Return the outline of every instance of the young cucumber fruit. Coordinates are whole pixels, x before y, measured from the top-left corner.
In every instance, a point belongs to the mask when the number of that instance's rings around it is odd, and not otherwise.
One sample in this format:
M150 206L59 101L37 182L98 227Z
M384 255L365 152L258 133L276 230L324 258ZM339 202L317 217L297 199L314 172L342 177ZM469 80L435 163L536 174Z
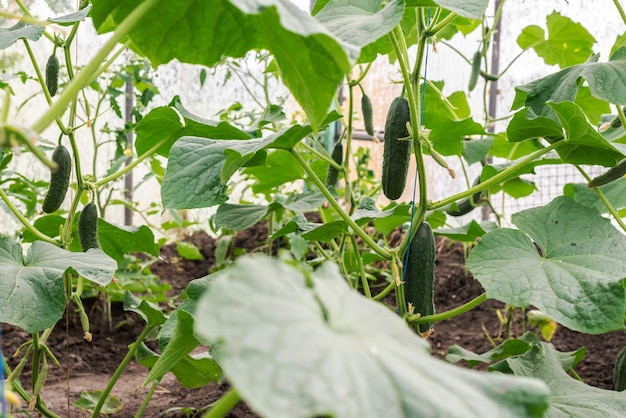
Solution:
M471 92L476 86L479 74L481 62L481 55L480 51L475 51L472 62L472 68L469 81L468 90Z
M373 109L371 101L367 95L363 93L361 100L361 105L363 117L364 124L366 132L371 136L374 136L375 132L374 133L373 118Z
M51 213L59 209L65 198L68 189L71 172L71 157L68 151L63 145L58 145L52 155L52 160L57 166L51 173L50 185L42 206L42 210L46 213Z
M334 165L329 165L326 180L326 185L327 187L331 186L335 186L338 180L339 173L338 169L333 166ZM342 164L343 156L343 149L342 142L340 141L335 144L335 145L331 154L333 161L340 165Z
M446 213L451 216L458 217L468 214L483 203L483 195L484 191L478 191L471 196L460 201L456 203L456 210L452 205L447 207L445 210ZM480 175L475 181L473 185L476 186L480 183Z
M82 249L86 251L92 248L99 248L98 233L98 214L96 205L90 201L83 209L78 220L78 229L79 237Z
M55 96L58 88L59 66L59 62L55 54L52 54L49 58L47 62L45 75L45 79L46 85L51 97Z
M626 391L626 346L617 355L615 364L613 372L613 379L616 392L617 391Z
M430 224L424 220L420 225L413 238L410 245L405 272L404 282L406 302L411 304L413 308L413 312L421 314L423 316L435 314L434 295L434 285L435 275L434 275L436 251L434 236ZM419 332L423 335L428 335L432 327L432 323L419 324Z
M382 177L382 187L384 195L391 200L396 200L401 196L405 188L408 169L411 153L411 144L410 135L407 128L407 123L411 122L409 104L406 98L402 97L397 97L392 102L387 115L384 135Z
M620 163L603 174L592 179L588 184L589 188L601 186L607 184L620 178L626 175L626 158L620 162Z

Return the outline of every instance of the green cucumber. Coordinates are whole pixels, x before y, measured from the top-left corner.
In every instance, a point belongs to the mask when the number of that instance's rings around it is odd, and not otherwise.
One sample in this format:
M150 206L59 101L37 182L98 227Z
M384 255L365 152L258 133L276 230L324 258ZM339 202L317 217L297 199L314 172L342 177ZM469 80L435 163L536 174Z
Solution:
M47 62L46 68L45 77L46 86L49 92L51 97L55 96L58 88L59 66L59 62L55 54L52 54L49 58Z
M620 162L615 167L611 168L603 174L594 178L588 183L588 187L591 188L600 186L604 185L621 178L626 174L626 158Z
M480 50L475 52L473 58L472 63L472 67L469 81L468 90L471 92L476 86L478 78L481 62L481 55Z
M433 232L429 223L424 220L420 225L413 238L410 245L404 279L405 296L406 302L412 305L414 313L418 313L422 316L432 315L435 313L434 296L434 287L435 275L434 275L436 252L435 242ZM432 323L424 323L419 325L419 332L423 334L428 333L432 327Z
M618 354L616 358L615 365L613 371L613 379L616 392L617 391L626 391L626 347L624 347Z
M92 248L98 248L100 247L98 239L98 214L96 205L90 201L83 209L78 220L78 229L79 237L82 249L86 251Z
M411 143L410 136L407 125L411 121L409 104L406 98L402 97L397 97L392 102L387 114L384 136L383 160L382 173L382 187L384 195L391 200L395 200L402 196L405 188L408 169L411 153Z
M456 208L451 205L446 208L445 211L448 215L456 217L462 216L467 214L483 203L483 195L484 191L478 191L471 196L460 201L456 203ZM477 186L480 182L480 175L474 182L473 186Z
M335 186L338 180L339 174L339 170L332 165L329 165L326 180L326 187ZM343 154L343 149L342 142L340 141L335 144L335 145L331 154L333 161L342 166Z
M42 206L42 210L47 213L52 213L59 209L67 193L71 172L71 157L68 151L63 145L57 146L52 155L52 161L57 164L56 168L51 171L50 185Z
M363 93L361 100L361 105L363 117L364 124L366 132L371 136L375 134L373 122L373 109L371 101L367 95Z
M622 126L622 122L620 117L618 116L620 115L616 115L609 123L609 127L612 128L618 128ZM626 112L626 107L625 105L622 109L623 112Z

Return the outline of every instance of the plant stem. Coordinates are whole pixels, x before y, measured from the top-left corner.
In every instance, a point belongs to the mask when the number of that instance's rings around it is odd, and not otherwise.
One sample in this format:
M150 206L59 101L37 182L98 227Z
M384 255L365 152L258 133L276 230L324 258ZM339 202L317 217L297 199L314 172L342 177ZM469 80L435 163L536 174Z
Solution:
M625 13L623 8L621 5L619 0L613 0L613 2L619 13L624 23L626 24L626 13Z
M20 222L39 240L48 242L58 246L60 244L55 240L42 233L30 223L28 219L16 208L10 200L8 196L1 187L0 189L0 197L11 211L13 215L17 217Z
M155 326L148 326L148 324L138 337L135 342L130 345L128 352L121 362L102 393L97 405L94 409L92 416L92 418L98 418L98 417L106 399L119 378L132 359L139 346L152 330Z
M368 236L366 232L355 223L330 193L323 183L303 158L295 149L291 149L292 154L305 170L311 179L315 184L338 214L348 225L369 247L386 260L390 260L392 258L390 253L381 247Z
M424 323L434 322L441 321L453 318L466 312L481 304L488 299L485 293L484 293L466 303L456 308L440 313L432 315L423 316L419 316L415 315L407 319L407 322L412 325L418 325Z
M521 159L516 163L507 168L476 186L470 188L465 191L436 202L432 202L429 206L430 209L435 209L440 208L464 198L472 195L477 192L484 190L502 181L534 160L559 147L564 141L559 141L532 153Z
M51 169L56 169L56 164L50 160L42 150L34 144L37 140L37 134L32 131L28 131L23 128L18 127L10 124L5 124L3 127L6 132L11 133L17 137L18 142L26 147L34 156Z
M115 30L110 38L66 88L49 110L45 113L33 124L32 129L37 133L43 132L54 119L62 114L81 89L88 85L93 78L93 74L97 71L101 63L106 59L108 55L115 47L128 33L137 23L159 0L146 0L133 10Z
M456 13L452 12L433 27L425 35L429 36L433 36L445 27L453 20L458 16Z
M152 384L142 403L140 407L135 415L135 418L140 418L143 414L149 403L155 391L158 386L159 382L158 380L155 380Z
M372 299L371 291L370 290L368 281L363 264L362 258L359 250L357 242L353 234L350 234L352 244L355 255L355 259L359 270L359 274L361 278L361 281L365 295L368 299Z
M234 408L240 400L240 396L234 388L230 388L212 407L207 413L203 415L203 418L222 418L226 416L232 408Z
M395 283L389 283L385 288L385 289L376 295L371 299L378 301L380 301L381 300L391 292L395 286Z
M626 231L626 225L615 208L607 198L605 194L601 191L599 187L593 187L593 189L603 203L611 214L615 220L620 226L625 233ZM575 166L578 170L585 178L587 182L591 181L590 176L579 166L577 165Z

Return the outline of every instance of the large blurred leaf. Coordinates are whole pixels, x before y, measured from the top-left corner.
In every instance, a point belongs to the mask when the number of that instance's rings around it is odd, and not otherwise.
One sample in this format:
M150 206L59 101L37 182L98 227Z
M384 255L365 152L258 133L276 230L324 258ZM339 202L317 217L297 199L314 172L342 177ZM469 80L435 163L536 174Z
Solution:
M573 378L567 374L553 345L548 343L538 343L523 355L505 360L511 372L517 376L533 377L543 380L551 391L549 408L545 417L552 418L620 418L626 416L626 393L606 390L587 385L580 381Z
M175 141L184 136L194 136L215 139L244 139L251 138L248 134L225 122L217 122L205 120L198 116L192 114L183 107L179 98L175 97L169 106L164 106L153 109L139 122L135 129L137 136L135 143L137 154L142 155L167 137L168 141L158 149L157 153L167 158L171 147Z
M481 19L488 5L488 0L407 0L407 6L411 7L416 6L420 7L437 6L450 10L462 16L475 19Z
M72 253L47 242L35 241L30 247L25 258L21 245L5 237L0 237L0 322L4 322L17 326L30 333L38 332L53 325L62 317L65 307L63 276L66 270L70 268L87 279L104 286L110 282L117 268L115 261L98 249L92 249L85 253Z
M567 197L562 196L556 198L548 205L522 211L512 216L512 221L519 229L499 229L486 234L467 259L467 267L486 290L488 297L497 299L509 304L522 307L532 304L558 322L572 329L592 334L597 334L624 328L625 293L623 280L626 276L626 237L612 226L609 220L604 218L595 210L584 206Z
M304 273L278 260L264 258L242 258L218 277L199 302L196 312L196 332L212 341L215 357L228 379L250 406L262 416L275 418L290 417L332 416L362 418L435 416L448 417L540 417L547 406L546 389L536 381L509 379L505 375L476 373L453 366L431 357L426 343L409 329L403 321L386 307L368 300L349 288L336 265L327 262L313 273Z
M561 15L556 11L547 16L548 37L546 39L544 30L538 26L532 25L524 28L517 41L522 49L533 48L539 56L543 58L546 64L552 65L557 64L562 68L581 63L585 61L592 53L592 46L596 42L592 35L580 24L574 22L567 17Z
M557 102L567 101L574 102L580 85L579 78L584 78L587 82L593 96L611 103L622 105L626 105L626 47L622 47L611 56L608 62L604 63L596 62L599 56L592 56L588 62L570 67L516 88L516 95L511 109L517 109L523 106L530 106L533 110L534 114L538 116L545 116L556 120L556 116L547 104L548 101Z
M40 38L44 31L45 27L40 25L27 25L21 22L7 29L0 28L0 50L6 49L21 39L36 41Z

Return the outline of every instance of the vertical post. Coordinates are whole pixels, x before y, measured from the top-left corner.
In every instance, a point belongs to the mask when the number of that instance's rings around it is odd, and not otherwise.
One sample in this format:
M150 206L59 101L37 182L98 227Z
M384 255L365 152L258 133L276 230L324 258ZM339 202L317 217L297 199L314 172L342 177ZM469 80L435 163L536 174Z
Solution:
M500 42L502 15L500 15L493 33L492 48L490 70L491 74L499 74L499 64ZM495 119L497 116L497 105L498 89L497 80L493 81L490 81L489 89L488 112L489 119ZM482 220L488 220L490 216L490 208L486 205L482 205ZM502 0L496 0L494 7L494 14L496 14L501 4ZM490 125L487 132L495 132L495 127Z
M125 125L129 128L132 124L132 115L134 91L133 81L129 80L125 84ZM124 195L125 201L130 203L132 201L133 179L133 170L131 170L125 175L124 182L125 186ZM126 206L124 210L124 225L132 225L132 221L133 213L130 207ZM134 133L131 128L127 134L127 144L129 149L133 149ZM132 157L126 161L126 165L130 164Z

